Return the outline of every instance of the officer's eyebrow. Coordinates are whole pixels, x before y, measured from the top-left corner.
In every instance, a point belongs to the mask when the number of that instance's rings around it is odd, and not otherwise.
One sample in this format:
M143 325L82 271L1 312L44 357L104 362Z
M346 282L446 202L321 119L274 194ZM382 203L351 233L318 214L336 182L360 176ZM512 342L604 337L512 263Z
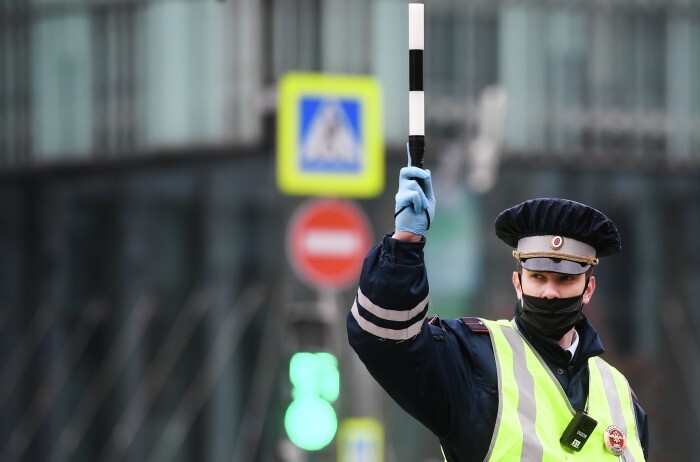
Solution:
M526 274L529 277L533 277L542 276L547 277L552 274L554 274L554 273L542 271L538 271L528 270Z
M559 274L559 279L569 280L573 280L577 279L579 275L573 274L567 274L561 273L563 274Z
M552 277L560 279L575 279L580 275L563 273L548 271L528 270L527 275L531 277L540 276L548 277Z

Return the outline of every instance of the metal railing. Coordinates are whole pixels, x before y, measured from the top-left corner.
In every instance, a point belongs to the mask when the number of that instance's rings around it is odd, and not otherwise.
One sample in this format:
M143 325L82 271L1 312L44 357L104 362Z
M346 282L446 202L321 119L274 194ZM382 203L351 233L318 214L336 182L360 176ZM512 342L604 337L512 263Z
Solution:
M0 461L26 461L30 454L54 461L71 461L88 452L92 461L116 461L130 459L134 453L144 460L174 460L184 444L193 445L190 432L206 405L217 406L212 400L214 389L240 347L241 341L271 296L279 303L282 295L271 293L260 283L244 288L222 319L203 337L203 320L212 314L212 301L205 291L191 294L166 331L156 334L152 326L162 307L150 296L142 296L131 308L119 326L106 316L110 308L102 302L91 302L79 315L72 329L66 331L61 314L48 304L39 308L16 343L0 373L0 412L16 425L6 426L7 434L0 433ZM251 460L257 452L262 430L262 419L267 411L279 360L281 336L275 335L275 342L260 341L260 359L255 365L242 418L246 422L238 430L233 461ZM96 369L85 363L90 346L106 323L117 329ZM54 356L46 350L46 342L60 330L64 339L46 371L31 370L41 354ZM141 361L135 381L125 385L123 377L136 356ZM270 311L264 328L279 332L284 318ZM165 415L155 404L168 394L170 412ZM173 378L174 370L184 368L190 370L189 378ZM191 362L193 341L200 345L194 349L202 354L201 361ZM174 379L182 393L177 393L171 388ZM90 377L85 390L80 384L85 377ZM150 348L155 351L150 361L146 351ZM144 438L142 434L148 425L149 438ZM140 445L133 449L138 436ZM30 397L23 406L23 396Z

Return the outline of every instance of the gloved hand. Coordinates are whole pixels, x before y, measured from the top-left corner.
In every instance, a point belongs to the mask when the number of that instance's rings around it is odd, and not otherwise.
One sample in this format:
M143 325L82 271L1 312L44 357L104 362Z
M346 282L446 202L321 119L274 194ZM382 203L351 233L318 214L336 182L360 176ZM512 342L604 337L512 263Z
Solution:
M434 217L436 204L431 181L431 171L411 166L409 155L408 166L401 169L399 180L399 188L395 198L395 229L423 235L428 228ZM415 178L419 178L423 180L425 190L421 189Z

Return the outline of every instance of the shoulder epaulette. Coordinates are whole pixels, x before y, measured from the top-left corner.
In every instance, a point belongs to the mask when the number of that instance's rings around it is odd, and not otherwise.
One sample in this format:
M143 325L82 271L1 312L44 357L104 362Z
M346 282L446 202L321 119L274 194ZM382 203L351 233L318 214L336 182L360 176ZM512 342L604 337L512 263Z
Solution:
M428 322L429 325L434 325L438 327L443 330L445 330L439 315L434 315Z
M472 333L488 333L489 331L488 329L480 319L476 317L461 317L460 320L464 325L472 331Z
M633 390L630 389L632 399L638 404L640 404L638 399L636 395Z

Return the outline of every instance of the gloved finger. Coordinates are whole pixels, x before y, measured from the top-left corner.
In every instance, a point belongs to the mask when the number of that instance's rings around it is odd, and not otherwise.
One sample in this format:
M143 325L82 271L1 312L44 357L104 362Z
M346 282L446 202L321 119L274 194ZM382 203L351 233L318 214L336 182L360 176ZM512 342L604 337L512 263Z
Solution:
M410 189L403 189L398 192L395 199L396 201L395 207L396 207L395 211L397 211L404 207L409 206L417 213L422 213L423 210L427 208L427 200L419 187L418 191Z
M423 209L424 209L423 202L421 199L420 194L418 191L410 191L412 203L412 207L414 211L414 212L419 214L422 213Z
M395 197L395 212L397 212L403 208L413 205L412 198L412 191L406 190L400 190Z
M429 202L425 192L416 180L407 180L404 184L403 189L407 189L416 192L420 201L421 208L427 209L429 205Z
M422 169L418 167L405 167L400 170L400 178L418 178L425 179L430 178L430 171Z
M409 191L413 192L417 195L414 201L417 201L416 205L420 207L420 209L414 208L417 212L421 209L426 209L429 205L428 199L425 194L425 193L418 183L414 180L407 180L402 184L401 191Z
M416 202L418 206L422 207L424 203L421 197L421 191L417 190L413 188L401 188L397 193L395 197L395 206L397 210L403 207L408 206L412 206L412 208Z
M424 180L424 192L427 197L434 200L435 199L432 184L431 174L430 170L423 170L428 173L428 175Z
M415 193L413 199L413 208L416 213L422 214L423 210L427 210L429 205L427 199L425 195L419 186L418 189Z

